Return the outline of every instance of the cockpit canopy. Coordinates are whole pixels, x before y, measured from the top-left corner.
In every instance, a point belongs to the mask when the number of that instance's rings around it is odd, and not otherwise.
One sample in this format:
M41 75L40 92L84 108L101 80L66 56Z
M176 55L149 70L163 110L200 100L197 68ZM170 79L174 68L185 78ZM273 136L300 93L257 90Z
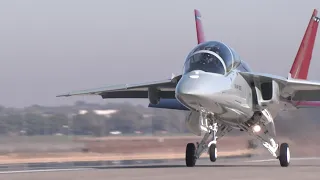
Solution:
M206 72L209 72L216 73L224 75L229 72L233 69L237 67L240 63L241 62L240 57L234 50L224 44L220 42L214 41L211 41L200 44L191 51L188 56L185 63L184 68L184 73L187 73L194 70L202 70Z

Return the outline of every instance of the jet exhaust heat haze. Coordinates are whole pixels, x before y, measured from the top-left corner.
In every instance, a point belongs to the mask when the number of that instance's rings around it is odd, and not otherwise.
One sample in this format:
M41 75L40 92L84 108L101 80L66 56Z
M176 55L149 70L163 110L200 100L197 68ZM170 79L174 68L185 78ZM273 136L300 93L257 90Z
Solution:
M217 161L217 141L230 131L237 129L245 132L259 140L274 158L278 158L281 166L286 168L290 163L290 152L288 143L280 143L276 140L274 119L280 111L311 107L320 106L320 82L308 81L307 77L318 26L320 19L317 15L318 10L314 9L300 46L287 77L281 77L270 74L264 74L252 71L247 64L237 53L234 49L222 42L205 40L200 14L199 10L194 10L198 45L188 54L184 63L183 72L179 75L166 80L135 84L129 84L78 91L63 94L57 96L98 95L104 99L109 98L149 98L149 107L156 108L171 109L187 111L186 124L190 131L198 136L204 136L198 144L187 143L185 159L186 166L191 167L195 166L197 160L203 152L208 152L211 162Z

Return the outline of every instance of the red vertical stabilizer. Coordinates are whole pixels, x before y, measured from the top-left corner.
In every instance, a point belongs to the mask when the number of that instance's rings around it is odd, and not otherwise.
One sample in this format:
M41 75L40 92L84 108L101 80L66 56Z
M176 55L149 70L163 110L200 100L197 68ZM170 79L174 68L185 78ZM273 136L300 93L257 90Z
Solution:
M196 26L197 38L198 44L203 43L201 42L205 42L205 38L202 24L201 19L201 15L199 10L195 9L194 11L195 19Z
M310 64L312 56L313 49L317 32L319 21L320 20L317 16L318 11L315 8L314 10L308 25L303 38L296 56L291 68L290 72L291 76L291 78L298 79L307 79Z

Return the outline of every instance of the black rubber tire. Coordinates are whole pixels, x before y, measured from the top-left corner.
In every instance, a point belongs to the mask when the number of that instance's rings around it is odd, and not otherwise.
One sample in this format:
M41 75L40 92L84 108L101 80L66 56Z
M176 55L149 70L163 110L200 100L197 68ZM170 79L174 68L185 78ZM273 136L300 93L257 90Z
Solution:
M186 166L189 167L194 167L196 163L195 152L196 152L196 148L194 144L195 143L188 143L186 147L186 151L185 158Z
M211 144L209 148L209 157L211 162L215 162L217 158L217 148L216 144Z
M289 145L286 143L282 143L280 146L280 153L279 157L280 165L283 167L288 167L290 163L290 154Z

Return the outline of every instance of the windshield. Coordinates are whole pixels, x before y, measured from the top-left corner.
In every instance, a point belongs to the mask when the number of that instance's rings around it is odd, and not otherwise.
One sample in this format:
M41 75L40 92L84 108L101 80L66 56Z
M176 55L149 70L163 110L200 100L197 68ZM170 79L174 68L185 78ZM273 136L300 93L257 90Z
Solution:
M198 51L200 52L196 53L189 58L185 63L184 69L184 73L186 73L190 72L194 70L201 70L207 72L216 73L224 75L226 71L225 72L225 68L222 62L221 63L222 59L219 56L209 51Z
M218 56L223 62L221 62L225 65L226 69L226 72L229 72L233 67L235 62L233 51L229 47L224 44L220 42L214 41L210 41L199 45L191 51L187 58L187 62L190 57L191 57L196 53L202 50L206 50L212 52Z

